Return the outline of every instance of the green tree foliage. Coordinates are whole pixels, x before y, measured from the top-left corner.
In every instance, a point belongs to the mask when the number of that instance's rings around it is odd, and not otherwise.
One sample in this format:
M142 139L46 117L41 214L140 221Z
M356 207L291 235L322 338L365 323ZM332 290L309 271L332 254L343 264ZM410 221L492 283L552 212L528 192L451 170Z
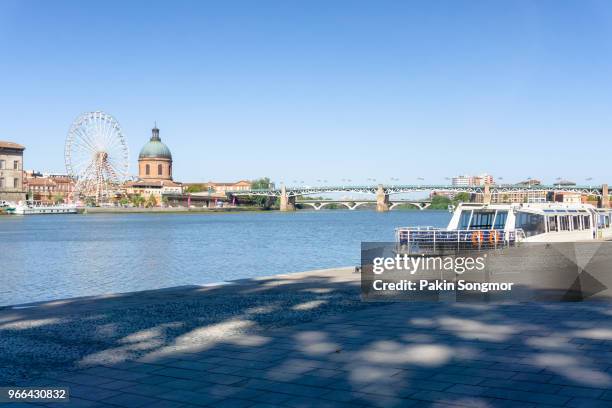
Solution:
M135 207L141 207L145 202L145 198L140 195L133 195L130 199L132 203Z
M195 185L191 185L186 188L185 192L190 193L197 193L202 192L207 190L203 184L193 184Z
M456 194L453 199L453 204L457 204L463 202L468 202L470 201L470 197L469 193L463 192L459 192L461 193Z
M273 197L261 196L246 196L242 197L239 197L240 202L260 207L265 209L269 209L275 205L275 201ZM251 189L255 190L257 189L261 189L265 190L271 188L271 182L269 177L263 177L251 181Z
M55 204L64 203L64 196L62 194L58 193L56 193L53 197L53 199L52 199Z
M265 177L254 180L251 181L251 189L255 190L256 189L269 189L271 185L271 182L269 177Z
M456 194L451 200L449 197L442 195L434 195L431 199L431 204L427 209L437 210L448 209L449 205L455 206L462 202L470 202L470 195L464 192Z
M145 205L148 209L149 208L157 206L157 201L153 195L154 194L151 194L146 201Z
M448 206L452 204L452 201L448 197L440 195L436 195L431 198L431 204L428 208L428 209L437 210L445 210L449 207Z

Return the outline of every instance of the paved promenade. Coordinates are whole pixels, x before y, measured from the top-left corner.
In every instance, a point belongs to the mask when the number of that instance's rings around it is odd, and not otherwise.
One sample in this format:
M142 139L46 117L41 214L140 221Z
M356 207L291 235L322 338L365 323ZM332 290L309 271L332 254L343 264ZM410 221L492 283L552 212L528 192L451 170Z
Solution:
M358 275L339 269L265 278L241 282L237 285L206 288L194 287L45 304L34 308L0 311L0 383L71 387L71 402L49 406L193 407L198 406L231 407L433 406L508 407L564 406L569 407L612 407L612 306L608 303L487 304L431 303L361 303L358 298Z

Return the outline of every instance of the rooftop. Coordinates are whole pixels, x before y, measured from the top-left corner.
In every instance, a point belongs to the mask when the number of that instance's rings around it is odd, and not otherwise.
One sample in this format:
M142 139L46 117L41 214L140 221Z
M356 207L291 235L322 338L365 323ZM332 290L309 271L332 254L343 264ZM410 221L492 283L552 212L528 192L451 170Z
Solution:
M9 148L14 149L25 150L25 147L19 144L13 142L5 141L1 141L0 139L0 148Z

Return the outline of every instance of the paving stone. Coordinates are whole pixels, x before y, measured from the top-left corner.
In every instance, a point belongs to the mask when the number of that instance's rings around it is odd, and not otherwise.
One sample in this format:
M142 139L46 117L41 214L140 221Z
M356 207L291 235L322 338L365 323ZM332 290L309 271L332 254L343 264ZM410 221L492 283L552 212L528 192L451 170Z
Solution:
M572 408L610 408L611 405L609 401L599 399L583 398L573 398L568 402L567 402L566 406Z
M594 398L594 399L598 398L604 394L605 390L592 388L578 387L568 386L564 386L559 390L558 394L567 396L576 397Z
M153 398L134 394L123 393L106 399L105 398L102 402L114 405L118 405L124 407L130 407L135 408L148 406L156 402L157 400Z
M166 382L161 383L163 386L169 388L183 390L193 390L197 389L202 388L208 385L208 384L193 380L183 379L169 379L168 377L164 377Z
M167 400L182 402L187 404L203 406L212 404L222 399L213 396L202 393L186 390L175 390L159 395L158 394L157 398Z

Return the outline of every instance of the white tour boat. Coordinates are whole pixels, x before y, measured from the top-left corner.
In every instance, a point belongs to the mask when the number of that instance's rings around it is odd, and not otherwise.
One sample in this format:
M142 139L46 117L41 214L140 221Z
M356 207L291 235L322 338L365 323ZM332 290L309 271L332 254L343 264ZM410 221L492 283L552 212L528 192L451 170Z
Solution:
M8 208L7 213L15 215L30 215L53 214L73 214L77 213L77 209L76 205L70 204L58 204L54 205L50 204L44 204L40 202L32 201L22 202L20 201L17 205Z
M447 228L417 227L396 228L396 242L408 251L412 249L422 250L426 249L441 250L448 249L495 248L513 245L518 242L575 242L599 240L612 240L612 209L597 208L589 204L571 204L551 202L547 203L501 204L462 203L457 206Z

